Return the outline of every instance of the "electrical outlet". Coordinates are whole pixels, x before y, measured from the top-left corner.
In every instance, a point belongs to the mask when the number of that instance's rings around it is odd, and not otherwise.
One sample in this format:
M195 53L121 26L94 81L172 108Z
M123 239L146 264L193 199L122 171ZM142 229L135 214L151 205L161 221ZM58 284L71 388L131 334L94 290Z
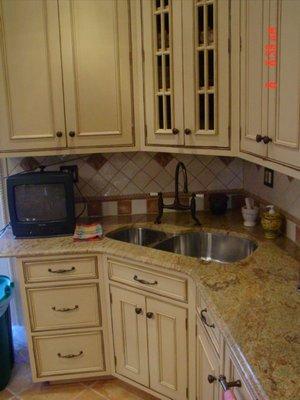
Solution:
M78 182L78 166L76 165L70 165L72 166L67 165L64 165L60 166L60 171L62 172L71 174L73 177L73 182L76 183Z
M269 186L267 187L273 188L274 180L274 171L268 168L264 168L264 185Z

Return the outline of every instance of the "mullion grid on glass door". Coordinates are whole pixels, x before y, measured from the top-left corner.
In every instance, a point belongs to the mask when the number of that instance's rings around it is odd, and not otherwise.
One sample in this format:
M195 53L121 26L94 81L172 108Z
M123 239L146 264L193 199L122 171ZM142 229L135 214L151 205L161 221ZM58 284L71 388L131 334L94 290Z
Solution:
M156 130L160 133L171 133L173 115L172 111L173 107L172 100L172 80L171 67L172 63L171 44L171 20L170 16L171 8L171 0L153 0L154 35L155 58L154 62L155 70L155 86L156 120Z
M216 107L217 103L216 98L216 26L216 0L195 0L195 28L196 70L196 127L200 134L215 134L216 130Z

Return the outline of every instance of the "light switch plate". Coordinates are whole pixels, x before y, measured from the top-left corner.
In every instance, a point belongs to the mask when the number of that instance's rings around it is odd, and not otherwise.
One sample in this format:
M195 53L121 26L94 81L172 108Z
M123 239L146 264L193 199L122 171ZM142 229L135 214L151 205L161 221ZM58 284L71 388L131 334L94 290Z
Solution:
M264 168L264 185L269 186L267 187L273 188L274 182L274 171L268 168Z

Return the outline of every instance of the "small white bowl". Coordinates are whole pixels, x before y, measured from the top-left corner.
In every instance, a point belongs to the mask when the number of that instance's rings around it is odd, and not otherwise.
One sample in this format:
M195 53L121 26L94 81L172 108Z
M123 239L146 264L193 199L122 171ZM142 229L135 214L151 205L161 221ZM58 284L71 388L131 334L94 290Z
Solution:
M256 224L259 208L257 207L252 208L254 209L248 209L244 206L243 208L242 206L242 213L244 220L244 226L251 227L255 226Z

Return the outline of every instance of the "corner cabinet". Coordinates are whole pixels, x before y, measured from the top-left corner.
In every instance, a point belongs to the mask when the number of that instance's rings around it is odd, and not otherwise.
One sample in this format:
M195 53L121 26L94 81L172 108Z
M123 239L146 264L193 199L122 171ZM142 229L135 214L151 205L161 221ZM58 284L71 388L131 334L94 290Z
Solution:
M145 113L146 133L145 144L151 146L168 146L218 148L229 149L229 143L229 28L229 5L227 0L183 0L144 0L142 4L144 69Z
M300 31L298 17L300 10L300 2L292 0L275 1L259 0L254 2L250 1L241 1L241 111L240 152L251 154L300 171L300 119L299 111L300 95L299 90L300 68L300 44L299 40Z
M0 7L0 45L0 117L1 121L0 140L0 152L9 152L76 148L124 146L133 144L133 109L132 98L130 5L129 1L117 0L61 0L57 1L43 0L39 1L29 0L0 0Z

